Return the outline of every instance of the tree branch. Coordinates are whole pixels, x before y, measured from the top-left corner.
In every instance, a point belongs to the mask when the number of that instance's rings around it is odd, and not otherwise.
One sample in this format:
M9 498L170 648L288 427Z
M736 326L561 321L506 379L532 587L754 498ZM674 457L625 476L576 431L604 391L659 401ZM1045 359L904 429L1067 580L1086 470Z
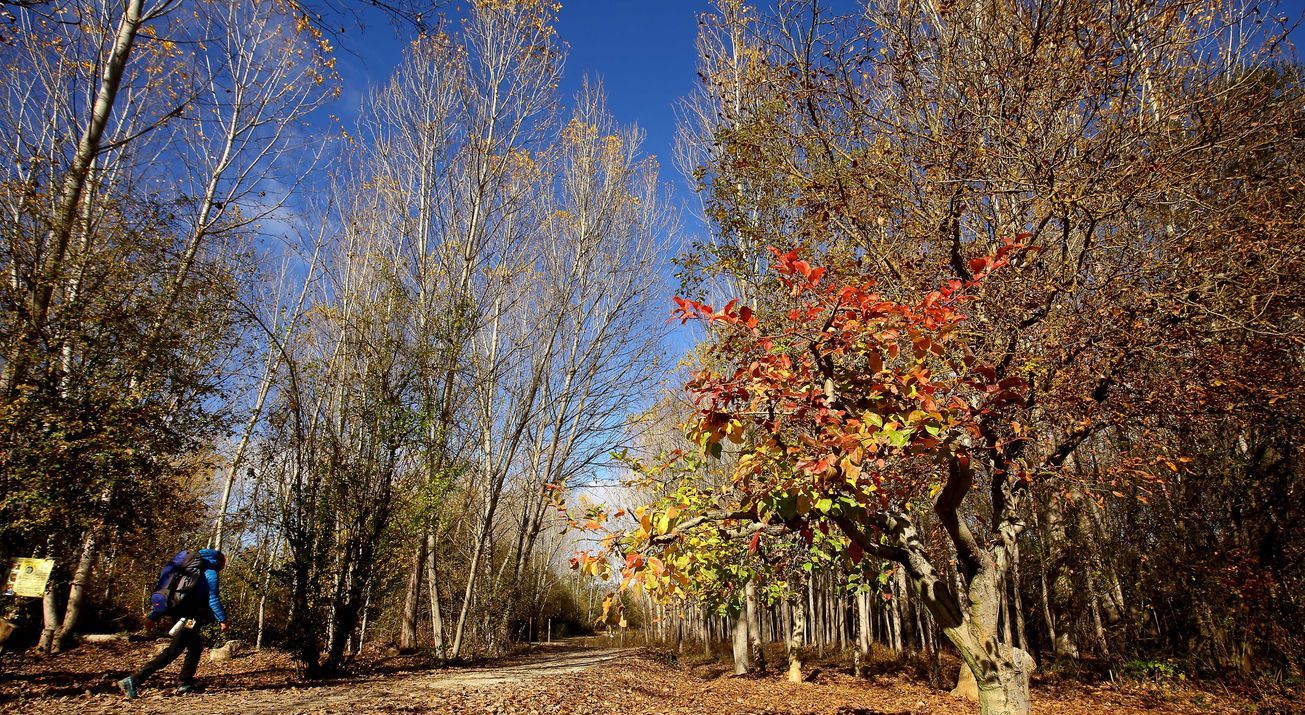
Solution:
M934 508L956 549L959 563L968 582L985 565L985 554L979 547L968 527L959 515L959 506L974 484L973 470L970 465L968 455L958 454L948 464L948 479L935 501Z
M670 543L683 536L684 532L704 524L722 521L741 520L748 520L757 521L754 509L744 511L725 511L711 512L688 519L675 526L672 530L664 534L649 537L650 545L661 545Z
M846 515L833 515L832 519L846 535L868 553L901 564L917 585L921 597L941 628L948 630L960 628L965 622L958 599L945 580L941 579L928 559L923 545L919 541L909 517L902 515L877 514L864 516L866 520L877 518L882 519L884 529L891 534L898 545L883 544L866 533L861 524Z

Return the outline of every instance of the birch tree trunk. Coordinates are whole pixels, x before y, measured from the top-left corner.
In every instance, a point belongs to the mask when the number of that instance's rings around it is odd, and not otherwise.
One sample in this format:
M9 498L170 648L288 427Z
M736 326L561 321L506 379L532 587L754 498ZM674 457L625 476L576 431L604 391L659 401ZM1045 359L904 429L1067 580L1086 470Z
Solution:
M59 627L60 615L58 607L58 601L55 583L51 582L48 586L42 598L43 628L37 646L38 652L51 652L55 640L55 636Z

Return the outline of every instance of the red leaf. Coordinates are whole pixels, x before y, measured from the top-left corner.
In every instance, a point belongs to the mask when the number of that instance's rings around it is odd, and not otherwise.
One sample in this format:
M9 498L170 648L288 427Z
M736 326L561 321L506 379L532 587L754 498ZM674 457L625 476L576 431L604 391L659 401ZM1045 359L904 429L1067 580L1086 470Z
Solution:
M1005 390L1022 390L1027 388L1028 384L1026 380L1017 376L1013 376L1002 379L998 384L998 388Z
M759 322L750 307L744 305L739 312L739 319L747 328L756 328Z
M749 546L749 552L756 553L758 549L761 537L761 533L757 531L753 536L750 541Z

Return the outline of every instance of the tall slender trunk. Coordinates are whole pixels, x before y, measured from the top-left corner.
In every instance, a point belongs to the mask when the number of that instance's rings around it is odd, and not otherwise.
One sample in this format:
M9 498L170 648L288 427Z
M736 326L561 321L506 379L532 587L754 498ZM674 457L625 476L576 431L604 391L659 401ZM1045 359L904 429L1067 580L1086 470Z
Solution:
M700 627L699 631L703 647L703 653L705 657L710 658L713 656L711 636L710 617L703 612L700 616L699 621Z
M1094 583L1088 594L1090 613L1093 625L1093 630L1099 654L1104 658L1110 658L1110 652L1107 638L1099 606L1100 599ZM1089 575L1089 582L1095 581L1093 577Z
M417 647L417 627L423 572L426 567L427 534L422 534L417 541L411 567L409 570L405 600L400 627L399 642L399 649L405 652L413 650Z
M445 654L444 629L440 602L439 583L437 572L436 555L437 547L435 534L432 532L427 534L426 565L433 636L433 646L437 658L443 659Z
M38 650L42 652L48 652L52 650L59 624L60 615L58 607L58 599L55 584L51 583L42 597L43 628L38 643Z
M32 299L32 324L37 331L42 330L46 322L54 290L59 281L77 213L92 165L100 150L102 138L112 113L137 35L143 22L143 0L126 0L112 47L104 65L89 119L83 131L68 171L65 175L55 203L53 219L45 237L46 254L41 269L41 279L34 288ZM15 371L9 377L20 381L23 376Z
M848 603L844 589L843 578L841 572L835 579L834 591L832 597L835 613L838 647L840 652L848 649L849 640L848 635L848 616L847 609Z
M1047 575L1045 536L1042 536L1039 551L1039 562L1038 567L1040 591L1040 607L1048 637L1047 642L1052 652L1056 653L1057 643L1057 636L1055 624L1050 604L1050 595L1048 586ZM1038 534L1042 534L1039 515L1039 509L1031 509L1034 527Z
M472 557L468 567L468 573L457 622L450 657L454 659L459 658L464 639L467 618L472 607L472 599L475 585L479 575L481 558L490 525L487 523L481 526L473 543Z
M909 650L914 653L914 645L907 644L912 639L908 638L911 622L912 603L909 591L909 581L904 569L898 568L894 575L895 607L898 615L896 623L897 629L898 646L899 650Z
M1018 544L1013 541L1010 546L1009 563L1009 577L1010 589L1009 602L1014 639L1011 643L1023 650L1028 651L1026 628L1020 584L1020 562Z
M902 622L900 605L903 594L899 588L895 578L890 586L892 598L887 607L888 625L890 645L894 652L901 653L903 649L902 636Z
M500 475L493 470L493 443L494 417L492 408L496 384L491 374L490 379L482 381L481 389L485 391L484 406L482 404L484 424L481 437L482 462L481 467L482 475L489 488L485 496L484 512L475 534L465 587L460 608L450 656L455 659L460 656L463 643L467 618L471 609L475 583L479 576L481 558L492 527L492 519L496 510ZM486 361L492 365L498 354L499 327L502 316L502 300L500 296L495 302L489 349Z
M750 669L749 649L749 640L746 609L742 604L734 618L732 629L732 649L734 665L733 671L735 675L742 675L748 673Z
M816 608L814 577L805 579L805 590L806 606L803 618L807 620L806 626L808 626L805 630L807 642L811 645L819 645L819 632Z
M69 597L62 622L54 638L52 649L56 653L71 646L73 642L73 634L81 615L84 597L98 553L99 545L99 536L98 529L91 529L86 535L80 557L69 590Z
M760 629L759 606L754 578L750 578L745 587L745 600L750 652L750 660L758 671L764 671L766 666L763 646Z
M110 54L105 61L90 115L56 199L52 220L44 241L45 251L39 271L41 276L33 288L31 301L31 333L26 339L34 345L46 325L55 289L59 283L80 204L107 125L112 113L136 37L143 22L143 0L126 0ZM57 601L50 592L43 602L44 628L39 646L44 649L60 648L79 618L85 582L89 577L89 566L79 582L75 574L62 626L54 626L59 622ZM0 399L6 399L12 387L24 381L28 360L24 347L20 345L18 354L11 355L0 375ZM83 574L82 564L88 562L93 565L96 553L96 539L92 529L86 536L77 574Z
M359 633L357 644L357 649L353 652L356 654L362 652L365 643L369 618L371 595L371 587L369 586L364 600L363 611Z
M863 677L871 657L871 635L870 592L862 590L857 592L856 597L857 623L857 652L858 666L855 673L857 677Z
M796 593L786 600L786 606L790 614L789 622L790 626L785 643L787 659L787 679L791 682L803 682L801 655L804 637L805 617L802 594L795 588Z

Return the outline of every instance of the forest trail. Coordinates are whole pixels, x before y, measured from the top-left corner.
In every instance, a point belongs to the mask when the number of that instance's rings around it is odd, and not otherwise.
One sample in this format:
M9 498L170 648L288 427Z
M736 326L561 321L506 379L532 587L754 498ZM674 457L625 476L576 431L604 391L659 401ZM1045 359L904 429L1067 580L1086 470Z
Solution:
M546 646L517 664L487 666L434 674L428 677L426 685L433 688L464 687L482 687L521 682L533 678L564 675L587 670L608 663L637 652L638 648L609 648L576 650L564 648L550 648Z
M425 713L472 715L974 715L975 705L924 685L907 670L887 666L869 680L856 680L834 661L812 669L812 682L789 683L773 668L765 677L729 678L729 664L689 657L674 665L663 652L590 641L543 645L513 657L473 666L437 669L415 657L368 656L358 663L355 678L309 683L297 679L291 655L270 649L227 662L201 664L198 678L207 689L202 695L172 696L175 664L142 689L139 700L126 701L112 683L146 660L156 644L126 642L89 646L47 659L16 654L0 672L0 712L91 715L174 715L178 713L233 715L383 715ZM1089 715L1106 711L1114 715L1240 715L1257 710L1247 699L1193 687L1174 687L1155 684L1081 684L1042 682L1035 686L1034 715ZM1299 712L1301 703L1291 703L1271 712Z
M172 694L172 666L142 688L140 697L130 702L111 690L105 675L84 690L73 682L67 682L63 692L82 690L81 695L27 701L19 705L18 712L114 713L169 714L179 711L237 715L278 715L331 713L443 711L442 705L451 693L455 700L488 696L500 689L542 679L553 680L606 665L634 655L638 648L587 648L566 644L543 645L525 654L481 665L433 670L397 670L343 680L312 683L285 681L285 668L255 662L258 656L220 665L204 662L198 674L206 692L182 697ZM75 674L70 670L49 675L67 678ZM239 667L242 662L256 667Z
M384 712L408 712L424 706L438 708L443 690L484 689L524 683L538 678L554 678L591 669L617 660L638 650L617 648L587 649L543 646L538 650L503 663L420 673L407 673L322 686L232 691L217 690L197 696L190 711L236 715L284 715L288 713L348 713L360 710ZM178 697L155 694L154 698L141 697L139 709L132 703L124 703L123 712L176 713Z

